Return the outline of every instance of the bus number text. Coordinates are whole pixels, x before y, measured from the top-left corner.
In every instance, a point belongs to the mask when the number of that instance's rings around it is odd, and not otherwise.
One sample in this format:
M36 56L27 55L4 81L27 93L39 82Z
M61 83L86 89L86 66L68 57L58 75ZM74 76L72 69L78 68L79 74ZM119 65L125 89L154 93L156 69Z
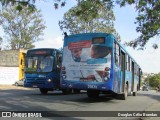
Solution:
M95 85L88 85L88 88L95 89L97 89L97 86Z

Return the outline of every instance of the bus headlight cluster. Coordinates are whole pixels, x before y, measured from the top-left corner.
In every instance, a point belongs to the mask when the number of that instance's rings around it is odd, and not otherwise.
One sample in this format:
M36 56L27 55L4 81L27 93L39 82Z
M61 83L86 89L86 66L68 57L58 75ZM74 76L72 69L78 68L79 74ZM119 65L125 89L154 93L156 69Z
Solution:
M64 65L61 69L61 71L62 79L66 79L67 78L66 73L66 69Z
M103 77L104 82L108 80L110 77L110 68L108 67L106 67L105 70Z

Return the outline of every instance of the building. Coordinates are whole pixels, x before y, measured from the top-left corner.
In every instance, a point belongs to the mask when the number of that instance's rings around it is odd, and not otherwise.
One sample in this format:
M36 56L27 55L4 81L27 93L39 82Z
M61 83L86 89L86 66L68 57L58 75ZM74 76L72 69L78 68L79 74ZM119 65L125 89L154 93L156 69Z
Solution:
M27 51L28 50L21 49L19 50L4 50L0 51L0 85L3 84L14 84L15 81L20 80L24 78L24 69L25 59L25 55Z

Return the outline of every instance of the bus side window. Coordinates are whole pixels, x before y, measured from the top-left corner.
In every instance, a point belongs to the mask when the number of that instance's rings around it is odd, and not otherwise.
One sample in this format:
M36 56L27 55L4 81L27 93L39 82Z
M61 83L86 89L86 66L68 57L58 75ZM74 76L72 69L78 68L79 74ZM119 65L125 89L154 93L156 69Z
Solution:
M135 64L135 68L134 73L137 77L138 75L138 66L139 65Z
M137 76L139 76L139 67L137 65Z
M126 55L126 70L131 71L131 60L129 56L130 55Z
M120 64L120 47L119 46L115 41L114 46L114 53L115 63L118 67Z

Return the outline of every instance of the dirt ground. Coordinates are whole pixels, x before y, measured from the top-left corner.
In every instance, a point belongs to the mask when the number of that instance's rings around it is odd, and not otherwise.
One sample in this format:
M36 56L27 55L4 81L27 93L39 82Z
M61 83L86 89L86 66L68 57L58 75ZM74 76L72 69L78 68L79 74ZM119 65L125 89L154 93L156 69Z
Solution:
M22 86L18 86L10 85L0 85L0 90L4 90L13 89L19 89L30 90L30 88L26 88Z

